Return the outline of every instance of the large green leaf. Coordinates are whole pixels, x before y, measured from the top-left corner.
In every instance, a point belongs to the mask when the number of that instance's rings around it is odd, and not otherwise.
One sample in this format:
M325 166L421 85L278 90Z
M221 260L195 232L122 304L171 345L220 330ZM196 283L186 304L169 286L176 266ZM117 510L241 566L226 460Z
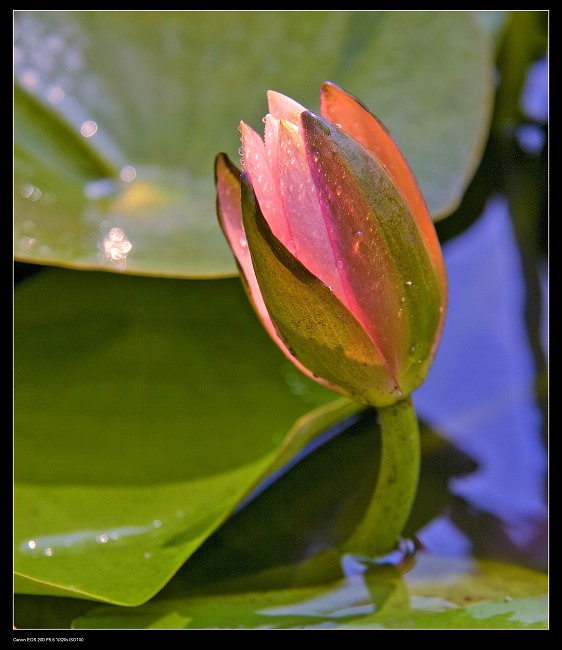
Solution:
M17 596L17 627L71 627L79 629L188 628L327 628L331 629L434 628L544 628L547 624L547 574L504 562L447 557L419 551L416 561L403 576L393 566L363 568L350 557L342 559L331 550L305 559L312 549L331 545L338 530L346 527L345 520L357 506L370 481L368 467L375 440L368 428L357 423L308 456L229 520L199 548L159 594L147 604L135 608L125 607L97 608L66 599ZM420 526L419 514L431 518L446 492L447 480L475 469L470 460L428 430L421 429L424 454L415 529ZM501 538L496 541L501 556Z
M237 278L203 282L132 277L52 269L18 287L15 298L15 484L14 506L16 591L23 593L70 595L132 605L145 601L160 589L195 550L216 529L260 480L292 459L312 438L359 409L301 375L271 342L249 306Z
M273 88L318 111L320 84L329 78L361 98L388 126L413 167L434 218L445 216L456 207L479 161L488 130L493 98L493 49L491 37L475 12L441 11L373 11L15 11L15 254L18 260L82 268L103 268L141 274L189 277L236 274L233 259L216 222L212 168L215 155L222 150L235 159L239 145L238 122L243 119L257 128L266 109L266 90Z

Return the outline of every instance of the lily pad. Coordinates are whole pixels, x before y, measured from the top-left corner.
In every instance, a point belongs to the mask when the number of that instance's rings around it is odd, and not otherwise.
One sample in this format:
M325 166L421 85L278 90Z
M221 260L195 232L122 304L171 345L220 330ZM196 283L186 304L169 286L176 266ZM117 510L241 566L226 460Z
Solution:
M339 398L302 375L271 342L252 311L237 277L209 282L169 280L50 269L18 286L15 301L15 482L14 505L16 593L69 595L130 605L142 603L159 591L196 548L223 522L260 481L293 458L312 438L359 410L358 405Z
M319 110L319 84L331 79L359 97L388 126L415 171L434 218L452 213L478 165L488 131L493 101L493 40L476 12L390 11L16 11L14 15L15 73L15 191L14 246L16 259L42 264L186 278L236 275L235 263L216 221L212 162L220 150L235 160L239 143L238 124L242 119L257 128L266 109L266 91L271 88L287 94L312 110Z
M402 576L392 566L352 572L340 579L327 584L289 589L245 592L155 601L138 608L96 607L73 621L72 629L155 629L473 629L547 629L546 575L505 564L494 564L460 561L421 555L414 571Z

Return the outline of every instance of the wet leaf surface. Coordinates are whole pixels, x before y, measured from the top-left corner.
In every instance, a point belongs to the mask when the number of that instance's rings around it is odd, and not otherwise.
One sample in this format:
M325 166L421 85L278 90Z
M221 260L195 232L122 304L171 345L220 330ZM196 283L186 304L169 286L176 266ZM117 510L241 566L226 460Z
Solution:
M473 174L485 143L492 106L492 46L488 31L472 12L184 11L16 11L14 25L15 61L15 253L17 260L86 269L99 268L137 274L182 277L233 276L237 270L215 218L214 155L223 150L235 161L239 144L238 124L243 119L257 128L265 111L265 91L274 88L318 112L320 83L331 78L364 101L386 124L404 151L419 180L432 213L441 217L453 211ZM122 239L111 239L112 227L122 230ZM402 97L416 97L416 102L404 102Z
M311 438L358 407L343 400L332 406L335 396L301 375L270 342L248 304L238 279L202 283L191 281L171 281L52 269L18 287L16 316L15 531L17 590L29 593L75 592L90 597L132 603L141 602L159 590L190 554L239 503L268 468L275 469L274 459L290 458ZM297 420L306 414L293 438L283 447L284 439ZM315 422L310 408L326 406Z

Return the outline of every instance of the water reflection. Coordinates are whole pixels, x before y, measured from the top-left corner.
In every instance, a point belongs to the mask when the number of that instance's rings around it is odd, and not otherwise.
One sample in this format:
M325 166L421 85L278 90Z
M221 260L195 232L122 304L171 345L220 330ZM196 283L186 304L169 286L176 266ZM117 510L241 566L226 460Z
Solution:
M521 106L527 117L538 122L546 123L548 119L548 109L549 105L548 92L548 60L546 56L535 63L529 66L521 97Z
M440 350L426 382L413 396L418 414L477 462L480 467L469 475L451 479L449 489L457 500L454 520L471 538L478 530L477 522L488 516L496 522L496 532L511 541L511 547L523 547L543 535L547 513L545 494L547 459L541 435L542 416L534 396L535 367L525 328L524 307L524 282L517 248L506 203L501 197L491 199L479 220L459 237L447 243L444 249L450 284L450 308ZM443 550L443 529L434 523L419 532L425 547ZM479 513L478 517L458 518L461 503ZM463 535L457 530L452 539ZM498 537L489 535L498 544Z
M548 97L548 58L543 57L528 68L520 100L520 105L524 115L533 123L521 124L516 131L516 137L520 146L525 152L538 155L545 146L547 137L542 125L546 125L548 121L549 102Z
M539 154L542 150L546 141L546 135L542 129L535 124L526 124L519 127L516 132L516 136L520 147L526 152L532 154Z
M272 607L257 610L258 614L277 617L284 616L295 616L329 618L340 618L350 616L359 616L374 613L378 604L372 602L371 594L365 583L363 576L359 574L352 574L341 585L332 590L312 598L282 606Z

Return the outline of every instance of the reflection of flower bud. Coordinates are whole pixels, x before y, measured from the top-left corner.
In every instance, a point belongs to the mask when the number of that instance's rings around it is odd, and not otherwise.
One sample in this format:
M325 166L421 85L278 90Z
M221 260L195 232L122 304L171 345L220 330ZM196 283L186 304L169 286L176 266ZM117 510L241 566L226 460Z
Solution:
M241 123L243 166L242 174L222 153L216 158L217 209L219 222L232 249L251 300L261 320L278 345L298 367L321 384L357 400L376 406L388 405L410 394L423 382L432 363L443 329L447 297L447 282L441 248L425 203L407 162L385 128L358 100L328 81L322 85L320 116L312 113L284 95L269 91L264 140L245 123Z

